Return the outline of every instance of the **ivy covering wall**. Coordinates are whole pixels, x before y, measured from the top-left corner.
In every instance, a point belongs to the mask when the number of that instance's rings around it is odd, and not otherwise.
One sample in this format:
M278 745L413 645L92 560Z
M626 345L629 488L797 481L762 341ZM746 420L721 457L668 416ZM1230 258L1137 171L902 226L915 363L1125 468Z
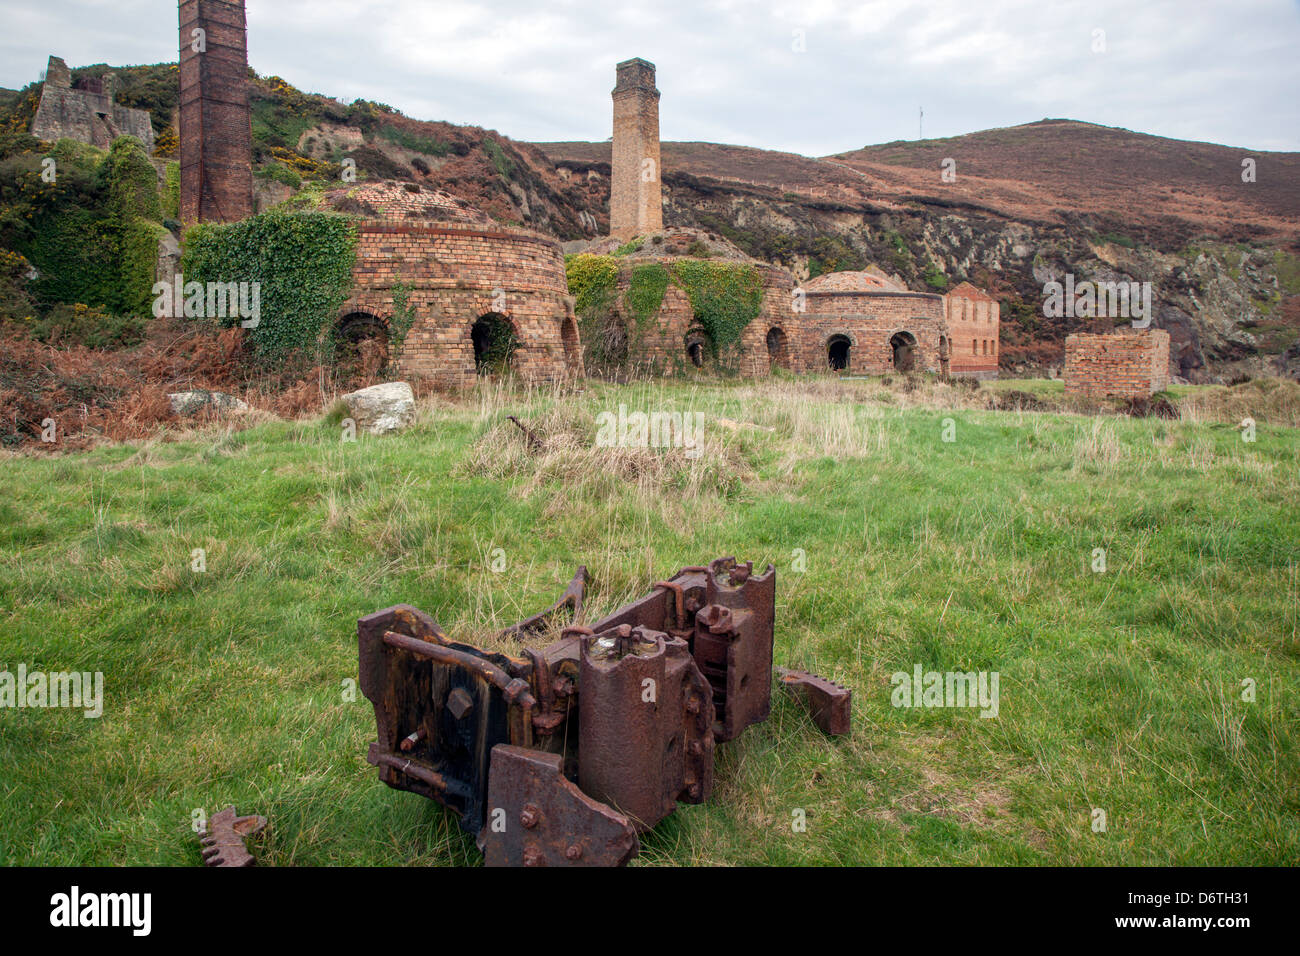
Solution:
M347 217L321 212L279 212L272 210L237 223L195 225L186 234L181 266L186 282L260 282L260 323L248 332L255 355L266 364L281 364L297 358L319 362L321 346L351 289L357 237L356 223ZM227 324L234 324L238 317L226 319Z
M760 314L763 297L762 277L750 264L692 259L634 263L629 269L621 256L583 253L565 257L569 291L574 298L586 364L595 370L626 364L659 312L669 284L682 289L691 304L695 322L707 333L712 351L710 358L722 368L730 365L746 327ZM621 274L627 274L627 287L621 298L617 295Z
M107 153L69 140L59 141L47 156L16 157L5 171L7 180L0 188L8 212L3 237L27 258L39 275L30 285L32 294L43 303L83 304L119 316L147 317L150 313L159 239L164 235L158 178L141 142L129 137L120 137ZM46 169L54 170L52 182L41 176ZM46 158L54 160L53 166L41 165Z

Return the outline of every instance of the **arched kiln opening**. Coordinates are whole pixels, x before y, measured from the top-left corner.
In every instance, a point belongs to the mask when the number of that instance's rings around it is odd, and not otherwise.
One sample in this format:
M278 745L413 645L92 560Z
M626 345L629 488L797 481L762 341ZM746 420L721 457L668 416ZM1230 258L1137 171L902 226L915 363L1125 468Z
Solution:
M477 319L471 327L470 334L474 352L475 367L478 374L496 374L508 370L513 355L519 346L519 340L512 323L505 315L489 312Z
M845 371L850 369L851 341L846 335L834 335L827 342L828 367L833 371Z
M909 332L901 331L894 334L890 339L893 367L900 372L908 372L913 369L915 362L916 338Z

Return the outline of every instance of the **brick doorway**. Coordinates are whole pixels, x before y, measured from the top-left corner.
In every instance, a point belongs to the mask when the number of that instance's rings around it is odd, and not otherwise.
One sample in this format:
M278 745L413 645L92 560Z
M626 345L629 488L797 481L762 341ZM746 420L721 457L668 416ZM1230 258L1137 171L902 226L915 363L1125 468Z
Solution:
M561 324L561 336L565 362L565 369L568 374L576 376L582 373L582 355L580 337L575 319L571 317L566 317Z
M789 370L791 366L789 350L788 337L782 328L773 326L766 334L766 345L771 365L778 368Z
M916 338L910 333L905 331L896 332L891 338L890 344L894 369L899 372L908 372L913 370L915 363Z
M385 321L368 312L356 311L343 316L336 324L333 331L333 349L335 366L345 380L369 380L379 373L387 364L389 359L388 329Z
M518 337L510 320L499 313L487 313L475 321L470 332L474 352L476 372L481 375L506 372L509 368L511 359L519 344Z
M685 348L688 359L693 367L700 368L704 367L708 358L715 352L712 338L703 328L695 327L688 331L685 337Z
M846 335L834 335L827 342L828 367L833 371L849 371L851 362L851 341Z

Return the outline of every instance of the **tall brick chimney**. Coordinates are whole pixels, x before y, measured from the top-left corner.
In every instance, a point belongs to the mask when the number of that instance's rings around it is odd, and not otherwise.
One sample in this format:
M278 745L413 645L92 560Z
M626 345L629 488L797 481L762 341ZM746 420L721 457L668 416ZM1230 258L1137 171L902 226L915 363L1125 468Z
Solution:
M244 0L180 0L180 118L179 125L181 192L180 212L183 225L198 222L236 222L253 213L251 119L247 82L246 14Z
M610 213L610 235L624 240L663 229L659 128L659 92L655 86L655 65L645 60L636 58L616 64L616 86L613 91L613 128Z

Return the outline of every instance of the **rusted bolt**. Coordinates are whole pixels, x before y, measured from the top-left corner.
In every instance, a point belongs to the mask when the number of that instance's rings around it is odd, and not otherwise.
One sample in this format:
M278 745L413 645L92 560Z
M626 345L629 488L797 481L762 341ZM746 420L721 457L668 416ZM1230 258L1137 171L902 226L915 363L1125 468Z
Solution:
M536 847L529 847L524 850L522 861L524 866L535 867L544 865L544 856L540 849Z
M540 820L541 815L539 810L534 806L530 804L525 806L521 813L520 820L522 826L527 829L534 828Z
M581 858L583 854L583 847L579 844L572 844L565 850L565 855L568 860L575 861Z
M463 688L457 686L448 696L446 706L456 720L463 720L473 709L473 697Z

